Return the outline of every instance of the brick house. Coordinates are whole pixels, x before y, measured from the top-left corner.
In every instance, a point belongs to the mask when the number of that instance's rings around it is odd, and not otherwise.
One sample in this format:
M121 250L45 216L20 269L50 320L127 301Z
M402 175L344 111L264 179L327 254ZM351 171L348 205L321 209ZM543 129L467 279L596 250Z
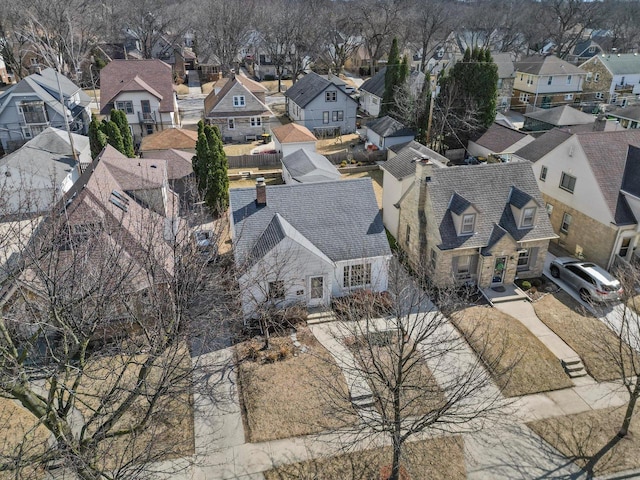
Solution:
M269 119L274 115L265 102L265 92L259 84L248 79L237 76L233 76L226 81L221 89L212 91L205 99L205 118L210 124L219 126L224 141L235 141L244 142L250 139L254 140L269 130Z
M560 105L578 103L580 102L584 81L588 72L553 55L545 56L535 55L523 59L515 64L516 71L513 89L512 109L524 112L530 111L531 107L549 108Z
M427 158L416 162L414 183L399 202L400 216L397 243L408 255L409 260L417 269L425 270L434 283L441 286L460 283L471 283L483 288L512 284L516 278L533 278L541 275L550 239L556 237L544 208L544 204L530 164L521 162L439 168Z
M620 261L631 261L640 242L637 220L640 216L640 157L640 130L577 133L556 129L547 133L514 154L531 162L554 230L559 236L556 242L573 255L586 258L608 269Z

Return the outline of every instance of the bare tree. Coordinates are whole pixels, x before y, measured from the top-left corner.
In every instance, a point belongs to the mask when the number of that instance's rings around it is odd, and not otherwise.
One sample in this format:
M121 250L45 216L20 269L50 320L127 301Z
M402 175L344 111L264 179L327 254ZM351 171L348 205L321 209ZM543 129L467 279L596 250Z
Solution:
M386 295L364 291L336 301L338 322L331 326L337 340L347 347L351 355L345 355L341 365L351 389L349 400L353 401L360 421L353 428L352 433L358 441L382 436L391 441L393 452L393 462L389 479L398 480L407 441L424 432L453 432L477 430L487 418L496 419L506 404L480 359L468 352L468 345L447 320L445 313L450 312L459 305L454 291L440 292L440 308L436 308L425 292L426 285L420 284L408 275L398 261L393 261L390 267L390 286ZM328 381L327 394L339 397L345 393L333 388Z
M360 46L361 42L358 32L358 27L353 21L350 15L349 9L352 8L351 4L343 2L336 2L330 8L326 8L325 13L326 22L325 26L326 40L327 47L322 53L322 58L327 67L337 74L341 73L347 61Z
M136 200L114 191L111 184L80 188L90 182L96 161L71 192L51 209L51 214L21 221L4 218L0 245L11 248L18 254L3 264L0 335L0 400L22 406L31 426L23 435L0 445L0 472L10 472L18 478L29 469L61 469L83 479L143 478L160 469L166 472L173 468L166 460L192 454L193 442L192 410L195 368L190 355L190 342L197 331L202 335L213 327L202 318L215 316L216 289L206 291L212 278L222 278L209 270L211 266L192 240L188 230L135 203L153 204L157 199L152 195ZM98 199L106 199L114 196L107 209Z
M420 71L425 72L426 64L440 42L444 41L451 31L453 26L452 19L453 12L449 5L439 0L428 0L424 1L419 0L412 2L411 9L411 14L409 18L410 31L415 33L418 39L421 50L421 58Z

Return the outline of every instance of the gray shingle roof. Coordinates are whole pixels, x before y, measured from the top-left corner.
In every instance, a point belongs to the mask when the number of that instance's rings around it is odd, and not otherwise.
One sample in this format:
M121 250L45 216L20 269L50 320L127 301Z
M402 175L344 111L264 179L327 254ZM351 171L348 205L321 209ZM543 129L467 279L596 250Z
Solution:
M325 157L317 153L302 148L282 158L282 163L294 180L304 183L339 180L341 176L336 167Z
M521 209L534 198L527 193L524 192L516 187L513 187L510 194L509 203L517 208Z
M621 75L636 74L640 73L640 55L631 54L608 54L604 57L600 56L597 57L598 61L602 62L611 73L615 75Z
M571 133L560 129L553 129L522 148L515 152L516 155L532 162L536 162L549 153L573 135Z
M566 75L570 74L575 75L583 74L586 75L586 71L567 62L553 55L545 56L536 55L527 57L516 63L516 71L518 72L542 76L547 75Z
M285 96L295 103L301 108L303 108L319 95L327 88L331 86L336 87L344 95L353 101L355 101L344 92L344 90L330 81L315 73L312 72L297 80L295 84L285 92Z
M513 59L512 54L508 53L493 53L492 55L494 63L498 66L498 77L502 79L515 77L515 67Z
M567 126L591 124L595 122L596 118L594 115L588 114L574 108L568 105L564 105L548 109L543 109L539 111L528 113L524 115L527 118L531 118L537 120L556 126Z
M454 192L450 200L449 204L449 208L454 214L461 215L466 209L472 205L470 202L456 192Z
M513 129L497 123L493 123L483 135L475 141L475 143L486 148L495 153L501 153L505 151L510 147L527 136L526 133Z
M640 198L640 148L633 146L629 146L623 179L622 188L625 191L639 198Z
M240 189L231 189L230 194L230 208L236 234L235 243L235 256L237 262L242 263L249 259L256 244L262 237L276 214L280 214L291 226L332 261L389 255L390 250L370 178L306 184L266 186L267 206L256 206L256 188Z
M365 91L381 98L383 97L384 93L386 66L377 73L367 80L360 86L359 91Z
M423 145L415 141L407 142L398 152L396 156L386 161L380 168L387 171L397 179L399 180L415 174L415 161L420 158L427 157L436 165L440 167L446 166L448 160L439 154Z
M388 116L381 117L367 123L366 127L382 137L386 138L391 137L399 137L416 135L414 131L391 117L387 115Z
M430 221L439 226L439 231L442 241L440 249L488 247L495 239L495 226L499 225L517 241L530 241L538 239L553 238L555 234L547 216L544 211L538 211L535 225L531 228L518 229L511 210L510 199L513 187L530 196L540 205L544 205L531 165L525 162L515 162L473 166L460 166L433 170L430 181L426 185L434 216ZM471 235L458 236L454 225L450 207L451 199L456 193L480 212L476 216L475 234Z

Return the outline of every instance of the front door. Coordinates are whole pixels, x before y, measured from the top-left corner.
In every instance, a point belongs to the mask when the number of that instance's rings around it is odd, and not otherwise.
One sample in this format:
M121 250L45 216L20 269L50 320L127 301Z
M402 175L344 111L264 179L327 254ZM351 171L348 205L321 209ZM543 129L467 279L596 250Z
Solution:
M501 257L496 257L494 265L494 270L492 280L492 285L500 285L503 283L506 270L507 262L507 256L499 256Z
M309 278L309 306L315 306L323 304L326 304L325 297L325 284L323 276L313 276Z

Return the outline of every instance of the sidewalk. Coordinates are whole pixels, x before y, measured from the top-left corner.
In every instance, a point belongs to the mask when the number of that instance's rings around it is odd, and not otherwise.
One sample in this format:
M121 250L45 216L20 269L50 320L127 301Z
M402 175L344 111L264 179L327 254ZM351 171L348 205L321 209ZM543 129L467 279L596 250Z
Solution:
M198 71L194 70L187 71L188 81L189 95L197 94L201 94L202 92Z

